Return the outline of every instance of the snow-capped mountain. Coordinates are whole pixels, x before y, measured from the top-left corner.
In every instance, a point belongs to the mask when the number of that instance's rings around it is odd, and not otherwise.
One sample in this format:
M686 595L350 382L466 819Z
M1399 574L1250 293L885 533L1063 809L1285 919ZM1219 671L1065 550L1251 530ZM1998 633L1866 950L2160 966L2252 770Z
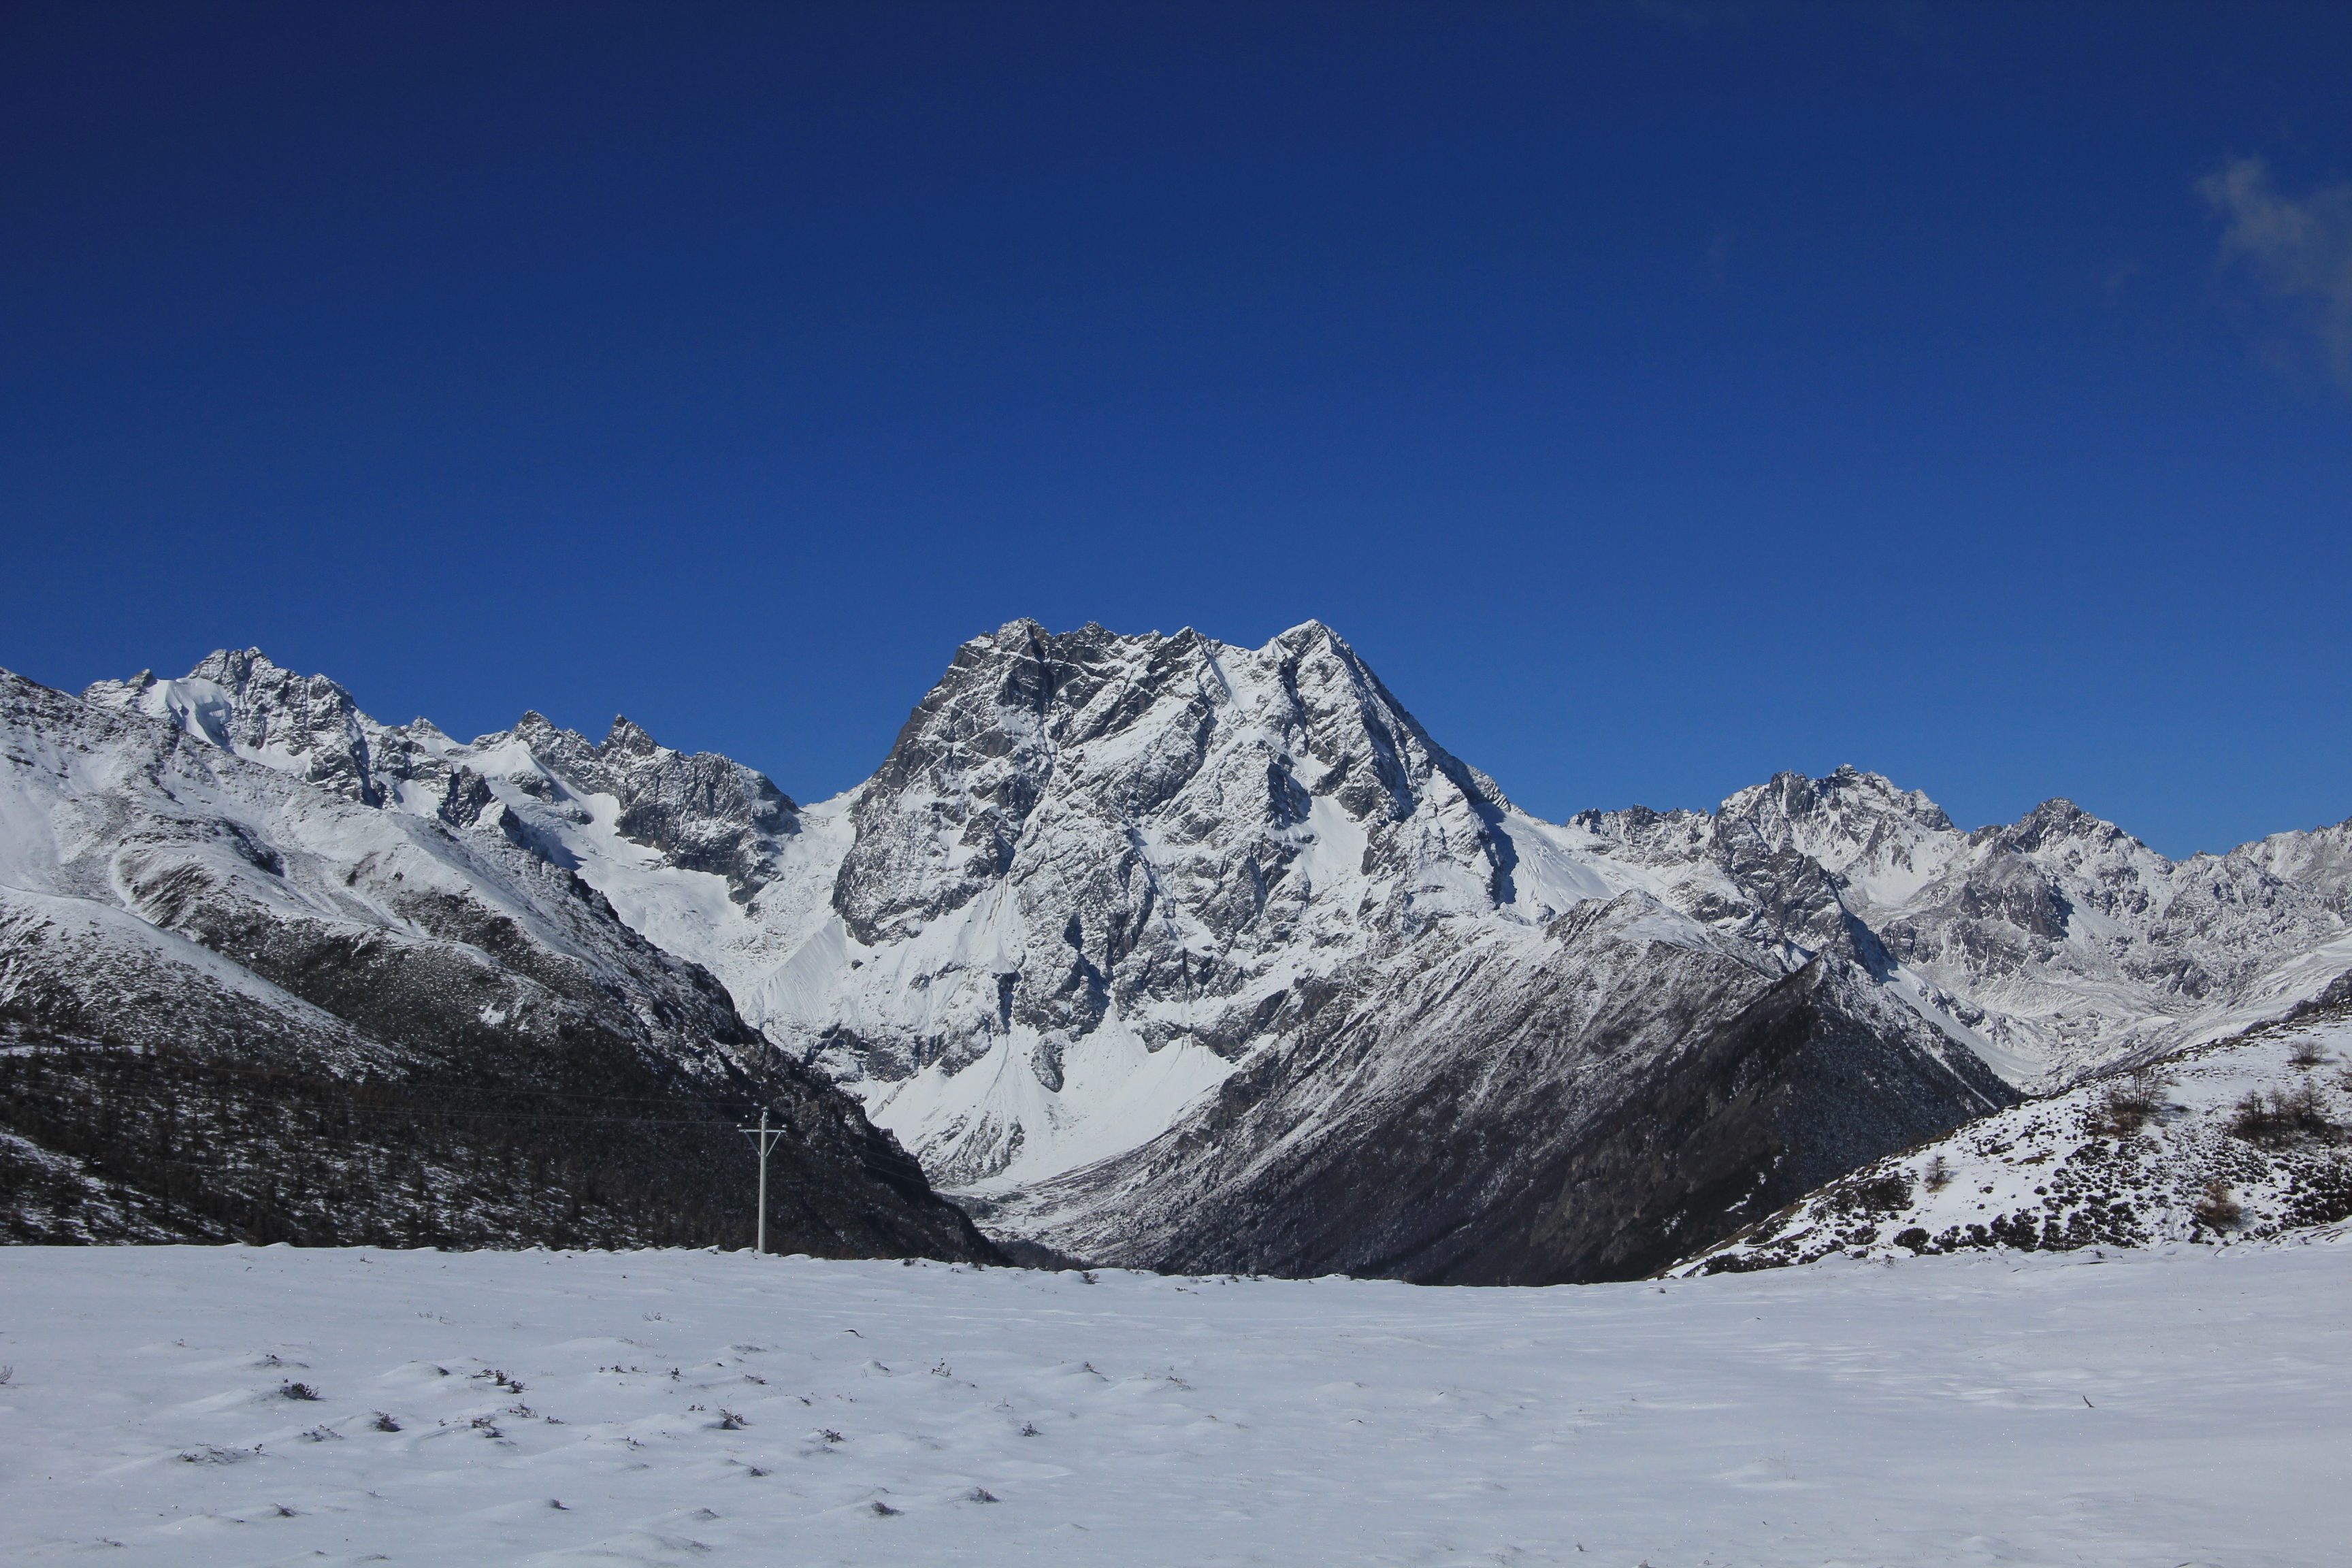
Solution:
M2175 863L2061 801L2011 825L1962 832L1925 795L1849 768L1820 781L1784 773L1708 813L1628 809L1543 824L1435 743L1339 637L1312 621L1252 650L1187 632L1128 637L1017 621L964 645L870 780L837 799L803 807L750 768L662 747L625 719L599 743L529 714L512 730L458 743L425 721L382 726L331 681L284 672L254 651L215 654L184 679L100 683L89 703L143 713L366 811L416 819L576 876L648 942L709 970L768 1040L840 1082L992 1226L1109 1260L1408 1272L1418 1278L1549 1278L1653 1265L1856 1164L2032 1091L2280 1015L2352 966L2352 823Z
M1538 925L1585 900L1621 890L1579 860L1555 852L1547 828L1514 810L1493 784L1436 746L1339 637L1311 622L1254 651L1198 636L1118 637L1094 627L1057 637L1027 622L971 643L913 715L877 775L844 803L849 842L832 889L833 921L803 946L753 1012L805 1038L951 1182L1016 1181L1068 1169L1141 1142L1265 1042L1293 1035L1341 974L1456 917Z
M140 1047L330 1080L635 1105L599 1145L610 1165L680 1158L670 1134L647 1130L767 1105L794 1132L780 1160L809 1246L985 1249L845 1097L763 1041L705 969L646 940L575 874L473 805L480 777L445 768L438 803L420 795L423 763L388 790L388 757L430 758L433 743L382 731L323 679L292 678L254 655L215 656L188 680L94 688L86 700L0 672L0 1021L16 1039ZM728 1209L749 1163L730 1148ZM677 1171L681 1201L714 1171ZM558 1120L580 1122L598 1107L573 1102Z
M624 719L600 745L529 715L513 730L458 744L423 721L395 730L366 718L333 683L290 677L254 653L215 655L185 680L92 688L92 701L134 706L352 800L519 846L583 878L651 940L709 964L771 1038L821 1063L1000 1226L1108 1258L1200 1261L1199 1236L1295 1206L1280 1169L1243 1151L1314 1147L1327 1225L1312 1240L1280 1229L1216 1258L1254 1268L1394 1269L1427 1278L1559 1278L1649 1266L1682 1236L1696 1244L1863 1159L2005 1102L2010 1092L1963 1048L1874 996L1868 976L1838 953L1790 982L1807 954L1723 934L1660 900L1658 879L1516 809L1491 782L1437 746L1340 638L1311 622L1254 651L1198 636L1062 635L1023 621L965 645L870 782L839 800L803 809L746 769L657 747ZM1492 1091L1446 1118L1449 1154L1422 1174L1442 1192L1375 1215L1348 1172L1413 1131L1387 1119L1469 1073ZM1528 1205L1499 1195L1559 1174L1568 1158L1583 1187L1625 1190L1535 1237ZM1669 1113L1700 1158L1660 1162L1647 1130ZM1230 1116L1248 1094L1248 1128L1205 1141L1195 1123ZM1339 1058L1379 1036L1365 1073ZM1168 1159L1213 1143L1219 1160ZM1433 1253L1424 1230L1455 1233Z
M1148 1140L1299 1013L1319 982L1449 915L1479 913L1526 925L1621 890L1431 741L1337 637L1312 624L1251 651L1197 636L1118 637L1095 627L1056 638L1019 621L971 643L910 720L876 778L837 800L803 809L751 770L659 747L623 719L600 745L530 713L513 729L459 744L423 720L394 728L370 720L333 681L293 677L252 650L212 655L184 679L100 683L84 694L93 704L132 707L354 801L497 835L583 877L640 933L719 974L746 1017L849 1084L943 1182L1054 1174Z
M2309 998L2352 966L2352 877L2347 870L2352 824L2274 837L2229 852L2173 862L2063 799L2046 802L2019 822L1961 833L1927 796L1849 768L1819 781L1786 773L1730 797L1717 813L1625 811L1581 814L1570 824L1597 852L1640 865L1663 881L1662 896L1712 928L1793 951L1844 951L2021 1087L2045 1090L2096 1068L2230 1033Z

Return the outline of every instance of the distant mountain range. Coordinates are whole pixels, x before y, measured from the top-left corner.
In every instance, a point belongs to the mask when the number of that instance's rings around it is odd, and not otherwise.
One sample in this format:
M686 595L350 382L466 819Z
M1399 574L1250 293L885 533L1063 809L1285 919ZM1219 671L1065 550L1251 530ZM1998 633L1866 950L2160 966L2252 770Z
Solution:
M2174 862L2062 800L2010 825L1961 832L1927 796L1848 768L1819 781L1786 773L1705 813L1625 809L1541 823L1432 739L1339 637L1311 621L1251 650L1197 635L1051 634L1024 620L964 644L869 781L806 807L740 763L667 750L624 719L599 743L528 713L512 730L459 743L425 721L380 725L329 679L292 675L253 650L214 654L184 679L100 682L77 700L9 677L0 818L0 1018L26 1038L156 1043L328 1079L553 1086L583 1054L730 1115L769 1100L830 1131L797 1143L814 1236L978 1258L987 1249L898 1152L1016 1253L1150 1267L1522 1283L1638 1275L1698 1254L1849 1172L2014 1103L2283 1016L2352 968L2352 823ZM750 1165L712 1163L712 1195Z

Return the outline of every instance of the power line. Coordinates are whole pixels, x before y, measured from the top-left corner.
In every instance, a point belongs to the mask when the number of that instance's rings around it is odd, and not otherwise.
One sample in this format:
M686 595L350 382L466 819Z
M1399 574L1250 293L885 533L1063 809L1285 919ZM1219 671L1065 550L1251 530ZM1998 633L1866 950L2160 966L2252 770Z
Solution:
M762 1109L759 1128L738 1128L740 1131L754 1139L759 1164L757 1211L756 1250L762 1257L766 1252L767 1176L769 1153L777 1141L784 1135L782 1129L771 1132L768 1111Z

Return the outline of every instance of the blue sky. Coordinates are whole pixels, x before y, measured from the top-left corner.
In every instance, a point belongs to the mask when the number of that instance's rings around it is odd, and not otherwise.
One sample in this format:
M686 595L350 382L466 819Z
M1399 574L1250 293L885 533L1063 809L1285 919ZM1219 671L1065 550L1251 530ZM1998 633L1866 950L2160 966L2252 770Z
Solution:
M2352 815L2352 5L1821 4L888 5L0 6L0 664L66 688L246 644L343 680L377 716L486 731L531 706L594 735L623 710L673 745L728 752L813 799L862 778L960 641L1015 616L1259 641L1311 616L1339 628L1440 740L1548 817L1598 805L1705 805L1779 769L1876 768L1978 826L2063 794L2175 855Z

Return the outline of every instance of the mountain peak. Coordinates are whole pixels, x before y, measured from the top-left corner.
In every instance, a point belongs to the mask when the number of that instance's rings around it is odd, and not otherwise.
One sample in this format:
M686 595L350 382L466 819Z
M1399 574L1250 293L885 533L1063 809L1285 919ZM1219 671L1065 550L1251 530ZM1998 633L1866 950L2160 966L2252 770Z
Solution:
M1274 640L1276 644L1295 650L1303 650L1320 642L1325 642L1342 651L1353 653L1345 641L1331 626L1318 618L1309 618L1280 633Z
M2053 797L2040 804L2015 823L1979 830L1979 835L1990 835L2013 850L2029 853L2066 844L2131 852L2137 850L2170 864L2120 826L2086 811L2066 797Z
M274 663L257 647L214 650L179 680L157 680L149 669L126 681L100 681L84 689L84 700L101 707L129 708L171 722L190 736L251 760L297 774L363 804L381 805L369 758L372 738L387 732L358 710L346 689L324 675L304 677Z
M278 665L256 646L239 649L217 649L205 657L188 673L186 679L208 679L234 689L275 677L299 680L302 679L288 668ZM340 685L323 676L314 676L308 679L341 690Z
M1152 1052L1181 1041L1215 1061L1261 1035L1293 978L1277 956L1303 942L1324 968L1448 915L1487 912L1514 900L1510 847L1493 826L1507 805L1492 784L1442 751L1320 622L1309 622L1250 650L1193 636L1118 636L1095 624L1055 636L1022 620L965 648L909 718L888 758L850 809L854 837L834 887L833 908L859 945L959 943L929 928L968 929L985 965L957 958L926 981L924 1021L885 1037L877 1021L903 1014L877 997L859 1052L870 1074L895 1079L936 1062L950 1074L998 1047L1034 1050L1036 1081L1058 1093L1063 1053L1104 1026ZM1010 1158L1012 1133L975 1117L946 1158L969 1174Z
M601 749L607 751L616 751L625 754L648 754L657 749L656 743L646 731L625 716L616 715Z

